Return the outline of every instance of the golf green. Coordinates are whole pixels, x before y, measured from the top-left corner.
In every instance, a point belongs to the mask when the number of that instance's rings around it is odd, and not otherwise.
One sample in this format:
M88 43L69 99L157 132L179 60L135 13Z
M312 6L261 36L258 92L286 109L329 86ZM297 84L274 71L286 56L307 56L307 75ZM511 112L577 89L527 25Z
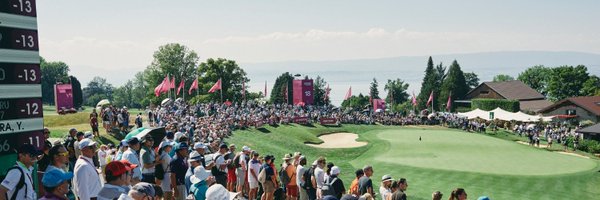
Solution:
M551 175L572 173L594 169L597 165L595 161L591 159L561 154L531 147L514 142L495 138L483 135L452 130L394 129L379 132L376 137L389 142L389 149L375 157L377 161L416 167L495 174L514 175Z

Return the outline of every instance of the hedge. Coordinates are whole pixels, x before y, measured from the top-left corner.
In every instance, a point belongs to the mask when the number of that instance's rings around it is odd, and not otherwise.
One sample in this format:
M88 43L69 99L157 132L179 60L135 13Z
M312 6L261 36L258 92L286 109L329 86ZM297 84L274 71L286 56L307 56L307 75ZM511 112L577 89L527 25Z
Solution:
M472 109L476 109L478 108L482 110L489 111L497 108L498 107L510 112L518 112L520 109L520 105L518 100L495 99L494 99L472 99L471 106Z

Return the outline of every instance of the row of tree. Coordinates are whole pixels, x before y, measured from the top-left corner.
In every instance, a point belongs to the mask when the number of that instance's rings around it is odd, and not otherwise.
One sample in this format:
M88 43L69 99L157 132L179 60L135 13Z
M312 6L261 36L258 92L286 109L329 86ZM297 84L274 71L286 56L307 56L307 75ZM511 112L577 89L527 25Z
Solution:
M600 95L600 78L595 75L590 75L585 65L571 66L548 67L541 65L536 65L538 66L529 67L518 75L517 80L521 81L545 96L552 101L557 101L566 98L578 96L596 96ZM493 81L508 81L515 80L515 78L504 74L494 76Z

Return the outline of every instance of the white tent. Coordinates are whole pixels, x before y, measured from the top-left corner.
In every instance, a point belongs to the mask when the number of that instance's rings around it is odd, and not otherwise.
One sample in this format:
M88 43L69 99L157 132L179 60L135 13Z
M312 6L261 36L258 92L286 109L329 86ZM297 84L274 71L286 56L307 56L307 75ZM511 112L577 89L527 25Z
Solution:
M518 121L522 121L516 114L516 113L509 112L502 109L498 107L498 108L495 109L489 112L494 112L494 119L498 119L506 121L511 121L513 120Z
M477 108L477 109L467 112L463 113L458 113L458 115L466 117L469 119L477 119L475 118L487 119L485 120L489 119L489 113L488 111L484 111L480 109Z

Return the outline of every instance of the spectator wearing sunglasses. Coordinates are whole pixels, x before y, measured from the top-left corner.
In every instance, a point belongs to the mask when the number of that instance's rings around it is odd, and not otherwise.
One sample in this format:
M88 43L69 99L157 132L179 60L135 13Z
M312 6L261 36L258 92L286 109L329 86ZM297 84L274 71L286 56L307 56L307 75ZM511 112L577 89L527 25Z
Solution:
M73 173L69 172L65 172L58 169L51 169L45 173L42 179L42 184L46 193L40 200L67 200L66 194L69 192L69 180L73 177Z
M4 197L11 199L23 199L32 200L37 199L37 195L34 189L33 184L32 174L33 166L37 161L37 157L43 153L31 144L25 144L20 146L17 150L18 155L16 163L13 167L9 169L5 178L2 182L0 186L0 199L4 199Z

